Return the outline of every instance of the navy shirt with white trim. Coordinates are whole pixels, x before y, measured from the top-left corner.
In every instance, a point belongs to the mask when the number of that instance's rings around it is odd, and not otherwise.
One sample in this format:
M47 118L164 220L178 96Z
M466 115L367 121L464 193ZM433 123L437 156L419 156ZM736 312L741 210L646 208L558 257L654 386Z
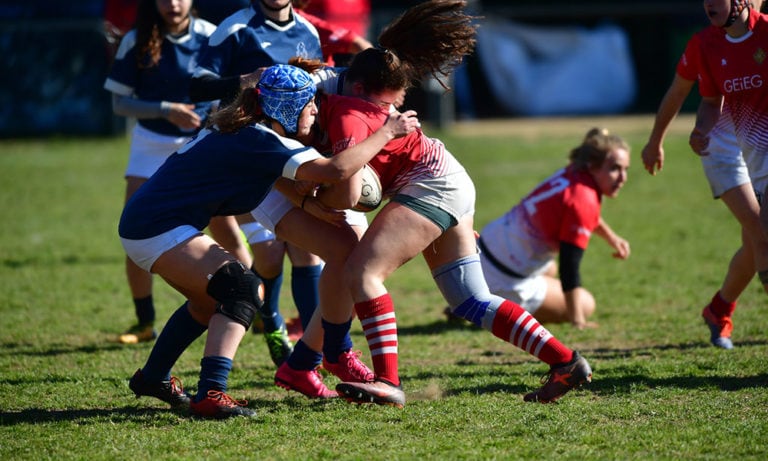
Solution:
M294 12L291 21L284 25L278 24L265 17L259 8L252 5L235 13L220 23L209 39L207 45L201 52L198 68L195 73L195 77L211 76L216 78L237 76L253 72L259 68L279 64L284 64L296 56L311 59L322 59L323 55L317 30L305 19Z
M139 68L136 56L139 50L136 49L136 29L129 31L123 38L117 51L114 63L103 87L116 95L133 97L146 101L166 101L192 104L189 94L190 80L197 66L199 53L215 29L214 25L204 20L192 17L188 31L180 36L166 35L161 45L161 58L156 66ZM138 119L139 124L151 131L162 135L188 137L197 130L183 130L164 118ZM197 102L194 110L205 122L211 107L211 102Z
M191 141L169 157L153 176L134 194L126 204L120 220L119 233L122 238L138 240L154 237L182 225L191 225L202 231L213 216L224 216L248 213L259 205L279 177L294 179L298 168L301 164L322 157L317 151L294 140L280 136L269 128L259 124L242 127L237 133L224 134L212 129L204 129Z

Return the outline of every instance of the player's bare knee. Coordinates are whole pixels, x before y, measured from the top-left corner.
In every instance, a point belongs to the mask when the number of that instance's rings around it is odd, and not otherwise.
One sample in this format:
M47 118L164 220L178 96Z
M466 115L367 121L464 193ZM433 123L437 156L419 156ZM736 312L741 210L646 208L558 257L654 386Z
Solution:
M349 263L348 260L342 271L342 274L344 285L350 288L353 293L363 291L364 278L362 270L354 265Z
M262 280L252 271L239 262L232 261L219 268L210 278L206 292L218 302L216 312L224 315L241 324L248 329L253 321L257 310L264 304L264 288Z

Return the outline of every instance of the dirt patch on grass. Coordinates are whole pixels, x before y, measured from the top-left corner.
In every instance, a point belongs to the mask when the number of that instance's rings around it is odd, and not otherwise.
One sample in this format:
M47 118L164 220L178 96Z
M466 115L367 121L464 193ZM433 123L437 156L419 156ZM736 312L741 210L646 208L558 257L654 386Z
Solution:
M604 127L621 136L640 134L649 135L653 126L654 114L640 115L597 116L571 117L519 118L476 120L472 121L458 121L445 129L454 135L473 136L519 136L525 138L535 139L543 137L563 136L570 137L583 135L590 129L594 127ZM695 114L680 114L672 123L667 134L688 134L693 129Z

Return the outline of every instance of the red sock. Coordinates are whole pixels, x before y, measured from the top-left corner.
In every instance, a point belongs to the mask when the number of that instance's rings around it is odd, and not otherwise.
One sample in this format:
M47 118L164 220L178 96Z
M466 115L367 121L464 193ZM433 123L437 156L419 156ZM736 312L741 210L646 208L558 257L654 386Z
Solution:
M393 301L388 293L377 298L355 304L354 308L361 322L371 354L375 373L377 377L398 386L400 382L398 370L398 349L397 329Z
M561 343L530 314L517 304L510 301L505 300L498 309L495 315L492 326L492 334L522 349L550 365L565 363L569 362L573 356L573 351Z
M718 318L731 317L736 307L736 301L730 303L723 299L723 298L719 290L713 297L710 303L710 309Z

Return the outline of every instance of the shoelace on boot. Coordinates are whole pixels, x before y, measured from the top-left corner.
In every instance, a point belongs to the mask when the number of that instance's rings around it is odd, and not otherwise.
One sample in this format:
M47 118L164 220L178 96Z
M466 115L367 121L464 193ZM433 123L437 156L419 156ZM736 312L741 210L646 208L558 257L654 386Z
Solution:
M234 399L224 392L215 390L209 390L206 395L209 398L219 401L226 406L232 407L237 406L246 406L248 402L244 400L239 401Z
M174 376L171 376L170 381L171 393L180 395L184 393L182 383L180 379Z
M373 381L375 377L371 371L359 358L362 354L362 352L358 350L356 351L351 351L342 354L343 358L346 362L346 366L352 375L362 382Z

